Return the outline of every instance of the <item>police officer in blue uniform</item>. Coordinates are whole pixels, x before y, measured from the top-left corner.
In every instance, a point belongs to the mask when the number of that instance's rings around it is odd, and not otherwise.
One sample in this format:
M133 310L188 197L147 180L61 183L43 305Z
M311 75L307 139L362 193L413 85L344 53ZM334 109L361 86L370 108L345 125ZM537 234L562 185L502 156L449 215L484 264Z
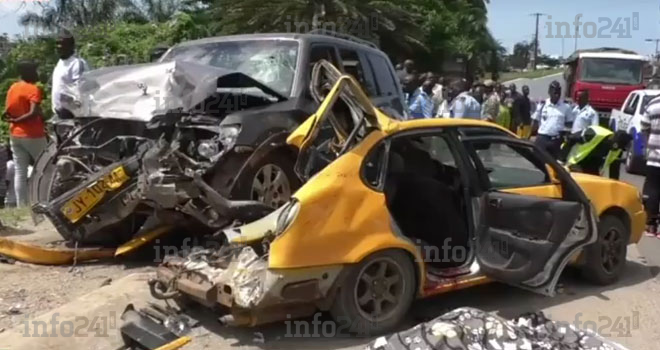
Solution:
M561 93L562 89L559 81L553 81L550 85L548 90L549 98L537 110L532 117L533 121L533 128L537 130L536 144L541 148L545 150L553 157L557 159L560 153L562 142L563 142L562 135L573 120L573 113L571 107L561 99Z

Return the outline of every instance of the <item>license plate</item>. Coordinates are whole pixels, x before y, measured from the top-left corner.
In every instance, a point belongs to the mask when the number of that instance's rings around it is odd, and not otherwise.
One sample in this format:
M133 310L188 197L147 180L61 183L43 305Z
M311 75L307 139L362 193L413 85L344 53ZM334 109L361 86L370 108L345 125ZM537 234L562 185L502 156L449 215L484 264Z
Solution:
M78 193L61 208L63 215L68 218L71 223L75 223L85 216L92 208L102 200L107 192L113 191L121 187L129 178L122 166L116 168L110 173L99 179L97 182Z

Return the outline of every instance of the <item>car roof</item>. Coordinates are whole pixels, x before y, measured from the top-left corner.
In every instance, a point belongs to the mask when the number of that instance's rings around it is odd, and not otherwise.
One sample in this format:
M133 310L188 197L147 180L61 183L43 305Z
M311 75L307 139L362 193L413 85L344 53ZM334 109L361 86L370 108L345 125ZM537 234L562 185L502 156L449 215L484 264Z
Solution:
M635 90L631 92L634 93L638 93L645 96L653 95L657 95L660 94L660 90L656 89L644 89L642 90Z
M500 125L490 122L481 120L471 119L438 118L429 118L427 119L418 119L399 121L401 120L393 120L385 131L387 134L405 130L410 130L420 128L447 127L480 127L489 128L495 130L502 131L512 136L517 137L516 135L509 130L500 126Z
M379 53L385 55L376 47L371 47L365 40L365 44L359 41L362 39L348 40L337 36L320 34L281 33L258 33L254 34L245 34L211 37L187 41L178 44L173 47L183 47L215 43L236 41L259 40L275 40L306 41L330 43L346 46L352 46L360 49Z

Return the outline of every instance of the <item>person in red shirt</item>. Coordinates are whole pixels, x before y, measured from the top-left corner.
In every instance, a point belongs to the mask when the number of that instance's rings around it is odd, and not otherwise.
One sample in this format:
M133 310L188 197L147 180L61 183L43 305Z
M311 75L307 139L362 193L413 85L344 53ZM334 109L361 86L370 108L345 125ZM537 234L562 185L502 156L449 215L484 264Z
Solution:
M10 124L10 145L15 164L14 181L17 206L28 206L28 191L27 187L28 167L32 164L47 145L47 141L42 109L41 110L42 92L36 84L38 80L37 65L31 62L19 62L18 69L21 79L10 86L6 98L5 110L3 116Z

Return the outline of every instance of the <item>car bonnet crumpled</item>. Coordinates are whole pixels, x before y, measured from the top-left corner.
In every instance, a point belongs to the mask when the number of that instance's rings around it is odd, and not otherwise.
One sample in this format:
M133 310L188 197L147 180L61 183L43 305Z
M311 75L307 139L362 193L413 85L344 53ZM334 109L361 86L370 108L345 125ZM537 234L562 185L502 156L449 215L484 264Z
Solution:
M190 111L217 91L218 87L239 88L256 88L278 99L284 98L259 82L240 72L192 62L175 60L166 62L102 68L88 72L82 78L77 90L72 92L74 101L66 106L75 116L84 117L90 116L142 121L147 122L157 115L173 110Z

